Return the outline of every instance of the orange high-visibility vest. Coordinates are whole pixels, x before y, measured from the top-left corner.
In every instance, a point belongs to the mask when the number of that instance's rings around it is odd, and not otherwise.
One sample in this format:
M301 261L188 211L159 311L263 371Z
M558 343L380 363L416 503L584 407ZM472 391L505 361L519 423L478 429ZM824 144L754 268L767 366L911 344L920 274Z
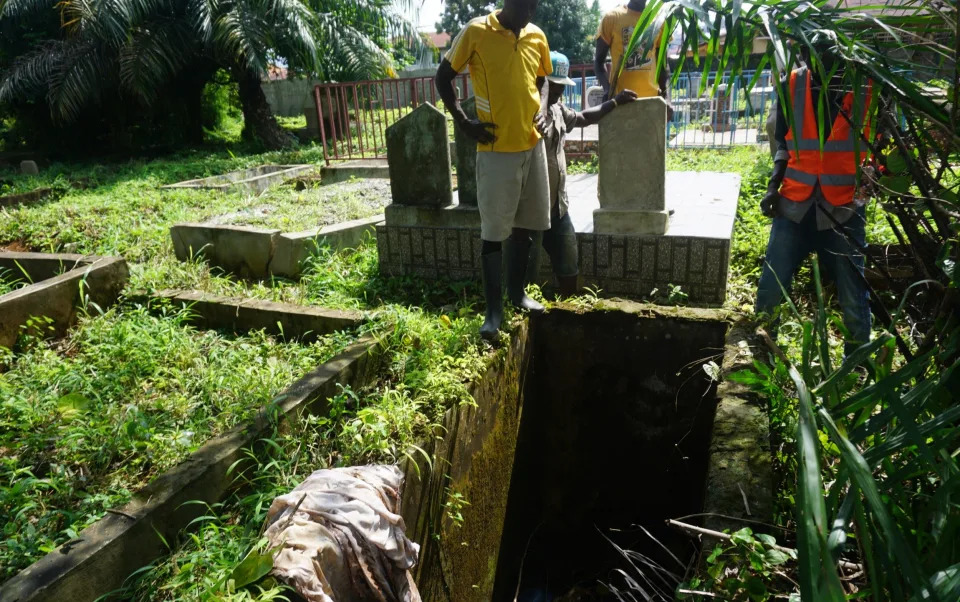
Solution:
M779 192L782 197L799 203L809 199L817 182L828 202L835 206L845 205L852 201L855 193L857 169L861 162L869 153L867 146L850 125L854 115L861 115L865 137L869 138L869 125L866 118L872 95L872 82L868 82L867 93L858 98L850 91L844 97L842 106L823 145L822 152L819 139L817 119L813 109L809 70L804 67L791 72L789 83L792 102L794 124L790 127L786 135L789 158L785 176Z

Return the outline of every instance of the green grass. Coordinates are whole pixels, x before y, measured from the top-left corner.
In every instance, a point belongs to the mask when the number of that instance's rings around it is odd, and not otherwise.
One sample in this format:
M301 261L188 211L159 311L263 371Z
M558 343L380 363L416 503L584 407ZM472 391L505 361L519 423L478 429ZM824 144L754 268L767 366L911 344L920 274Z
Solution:
M0 581L8 577L67 540L104 514L105 510L127 502L131 494L166 469L178 463L210 438L248 419L298 377L342 351L355 335L348 333L329 335L307 345L280 340L257 331L241 336L198 330L188 325L189 311L160 307L158 316L140 306L109 309L104 315L84 316L66 338L50 342L26 339L16 355L4 358L10 369L0 375L0 512L4 544L0 549Z
M319 191L274 190L260 197L163 190L160 185L266 163L318 163L323 153L315 146L289 153L253 154L240 149L188 152L158 160L99 165L55 165L38 177L3 174L19 190L87 176L97 187L86 190L67 190L62 198L38 206L0 211L0 243L20 241L38 250L75 250L82 253L123 254L131 264L131 293L169 288L187 288L228 295L369 311L383 350L381 376L370 390L343 392L330 416L318 417L304 430L275 438L280 450L258 459L260 469L217 506L166 556L131 580L125 596L140 600L269 599L278 593L228 592L226 582L231 570L259 541L259 531L267 505L274 496L287 491L319 467L399 459L451 405L470 402L469 387L493 356L477 337L481 300L478 282L431 282L412 277L388 278L379 275L375 243L367 242L356 250L332 253L324 249L310 264L302 281L241 282L227 277L199 262L179 262L174 258L167 228L178 221L203 221L271 202L284 204L269 219L258 224L286 228L317 218L312 208L327 212L322 203L300 201ZM668 170L734 171L743 177L732 250L729 307L750 310L771 222L759 213L759 201L765 188L771 162L763 147L739 147L726 151L669 151ZM34 538L34 555L66 537L108 507L116 505L153 474L177 460L176 433L191 429L193 444L242 417L243 408L232 406L233 412L220 427L213 416L205 431L173 412L164 432L173 433L147 444L161 446L137 473L131 461L130 485L121 486L126 465L104 472L100 478L105 498L73 505L75 516L52 516L48 530ZM125 376L114 371L83 372L81 358L61 353L61 348L37 343L28 350L53 375L67 363L77 370L70 382L94 392L92 378L105 378L103 389L122 386ZM147 338L182 337L189 329L177 323L176 315L156 319L128 308L88 320L92 323L157 320L142 332ZM58 384L42 404L49 422L44 432L58 432L64 421L55 401L73 389ZM18 395L45 390L48 374L28 370L22 382L9 388ZM45 487L29 474L5 477L2 486L11 489ZM102 434L109 448L132 450L125 432ZM884 239L882 212L871 213L869 236ZM202 388L230 369L219 367L190 381ZM266 346L253 345L248 359L269 357ZM796 289L809 298L809 280L802 273ZM571 166L570 172L596 171L596 163ZM785 425L796 410L784 405L782 421ZM119 355L131 344L118 342L111 351ZM45 488L36 497L61 495ZM5 461L14 450L2 443ZM50 466L74 467L65 459ZM211 413L216 406L207 403L202 411Z
M10 270L0 268L0 295L6 294L31 283L21 274L16 273Z
M216 219L217 223L254 226L288 231L300 231L372 216L382 213L385 206L390 203L390 186L387 180L355 181L311 186L299 191L292 185L275 187L256 197L251 207Z

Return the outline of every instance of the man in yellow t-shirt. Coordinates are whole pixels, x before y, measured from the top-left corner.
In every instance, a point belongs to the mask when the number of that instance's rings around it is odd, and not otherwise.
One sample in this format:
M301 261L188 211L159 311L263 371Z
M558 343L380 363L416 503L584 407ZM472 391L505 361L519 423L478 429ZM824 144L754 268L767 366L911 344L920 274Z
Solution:
M546 153L542 139L535 126L542 126L546 107L545 78L552 70L549 47L544 32L530 22L537 8L538 0L505 0L503 9L470 21L456 37L437 71L436 84L439 95L459 129L478 143L476 160L477 200L481 221L481 262L486 304L485 318L479 332L484 338L496 339L503 315L502 294L503 250L506 255L506 287L508 299L517 308L540 312L544 307L526 295L525 288L533 232L550 228L550 203ZM459 104L453 83L459 72L469 67L478 119L468 119ZM506 248L501 251L502 241L507 241Z
M639 98L650 97L660 95L667 101L668 113L672 115L669 91L669 69L666 63L658 76L657 65L660 46L663 41L663 31L659 32L650 51L641 57L642 48L638 46L632 56L624 58L623 55L646 4L646 0L630 0L629 4L612 9L603 16L597 36L594 67L597 78L605 93L605 99L613 96L626 89L633 90ZM605 67L608 51L612 59L611 70L608 77ZM619 69L623 62L623 71Z

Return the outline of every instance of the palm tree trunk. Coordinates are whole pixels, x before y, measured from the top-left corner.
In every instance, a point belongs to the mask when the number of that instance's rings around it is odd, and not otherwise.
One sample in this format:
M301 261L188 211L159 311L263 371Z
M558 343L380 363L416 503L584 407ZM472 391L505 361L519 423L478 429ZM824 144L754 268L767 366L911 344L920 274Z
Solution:
M254 137L260 140L268 149L277 150L292 147L295 142L295 137L279 126L273 115L262 89L259 77L252 71L245 69L238 69L236 73L239 86L239 92L244 118L244 138Z

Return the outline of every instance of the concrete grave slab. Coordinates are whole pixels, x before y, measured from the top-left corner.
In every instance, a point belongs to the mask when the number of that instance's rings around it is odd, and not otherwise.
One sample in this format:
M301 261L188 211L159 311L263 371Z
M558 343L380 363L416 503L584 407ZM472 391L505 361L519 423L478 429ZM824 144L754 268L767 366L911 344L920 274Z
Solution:
M296 278L301 274L303 262L321 245L325 244L334 249L354 248L367 236L375 234L375 225L383 221L383 214L301 232L285 233L277 229L263 229L255 227L193 223L175 224L170 230L176 257L182 261L188 261L195 257L201 257L211 265L243 278L254 279L264 279L273 276Z
M122 258L60 254L0 252L0 268L16 274L25 274L33 283L0 296L0 346L12 348L21 332L21 328L33 317L45 317L52 320L50 334L60 336L72 325L82 302L93 303L104 309L116 302L129 278L128 266Z
M168 300L172 303L189 307L191 311L191 323L200 328L213 329L223 329L235 332L242 332L261 329L272 335L279 335L309 341L330 333L359 326L364 320L364 315L359 311L338 310L251 299L233 298L195 291L179 291L174 290L157 292L151 298Z
M398 204L442 207L451 204L453 188L446 116L429 103L424 103L386 129L387 153L393 202Z
M339 393L341 384L360 389L374 380L377 370L377 346L373 336L360 339L341 354L315 369L294 383L275 399L275 407L264 408L254 419L210 440L183 462L159 476L134 496L133 500L82 531L78 538L61 546L0 586L0 598L6 602L37 602L49 600L69 600L73 602L90 602L120 587L130 574L168 552L166 543L175 541L181 530L206 509L195 501L214 503L222 498L234 482L235 476L252 467L247 449L262 450L261 439L269 435L279 422L282 429L296 428L304 416L312 414L326 415L329 411L329 399ZM208 315L215 316L236 309L228 304L221 310L205 309ZM291 314L308 308L288 306ZM200 303L213 304L214 300L206 299ZM268 310L276 314L280 309L274 307ZM288 321L297 321L296 317L288 316Z
M725 300L731 240L739 193L740 177L735 174L704 172L667 172L665 179L666 198L665 211L673 211L667 235L606 234L594 232L595 210L600 208L597 193L598 177L590 174L567 176L567 186L571 215L577 235L582 283L600 290L602 295L641 298L649 296L653 290L666 291L669 285L679 286L693 305L720 306ZM442 211L434 211L427 217L378 226L377 244L381 271L389 275L417 275L425 278L480 279L480 227L442 223ZM543 261L541 283L552 279L548 261Z
M238 192L252 194L258 194L299 174L315 169L314 165L264 165L253 168L231 172L221 175L190 180L164 186L163 189L205 189L223 192Z
M389 167L386 159L358 159L322 166L321 171L321 184L329 184L343 182L354 178L365 179L378 178L382 179L389 178Z
M0 207L13 207L19 205L31 205L47 198L53 194L53 189L48 187L42 187L29 192L4 196L0 196Z

